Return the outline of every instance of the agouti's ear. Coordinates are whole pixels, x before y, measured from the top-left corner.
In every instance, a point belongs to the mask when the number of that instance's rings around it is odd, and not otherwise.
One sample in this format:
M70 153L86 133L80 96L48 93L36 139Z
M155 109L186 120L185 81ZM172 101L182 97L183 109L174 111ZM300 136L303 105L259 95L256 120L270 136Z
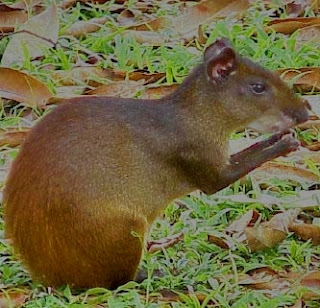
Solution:
M224 82L228 77L236 68L236 57L235 52L227 39L218 40L207 48L204 55L204 58L207 70L207 76L212 82L216 84L220 84Z

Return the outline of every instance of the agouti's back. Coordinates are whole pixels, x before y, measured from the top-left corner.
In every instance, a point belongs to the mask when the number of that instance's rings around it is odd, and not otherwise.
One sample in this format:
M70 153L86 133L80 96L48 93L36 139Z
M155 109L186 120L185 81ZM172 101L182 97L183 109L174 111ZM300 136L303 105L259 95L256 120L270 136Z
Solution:
M146 234L153 221L170 201L196 189L212 193L228 184L234 172L228 169L227 143L230 133L251 123L263 130L279 132L307 118L305 103L293 95L290 89L273 74L248 60L236 55L226 40L219 40L206 50L204 61L190 75L175 93L160 100L138 100L103 97L80 97L58 107L37 124L22 147L9 175L4 195L6 230L7 237L13 239L13 245L34 277L49 285L61 285L68 284L78 287L90 287L101 286L113 288L134 278L139 263Z

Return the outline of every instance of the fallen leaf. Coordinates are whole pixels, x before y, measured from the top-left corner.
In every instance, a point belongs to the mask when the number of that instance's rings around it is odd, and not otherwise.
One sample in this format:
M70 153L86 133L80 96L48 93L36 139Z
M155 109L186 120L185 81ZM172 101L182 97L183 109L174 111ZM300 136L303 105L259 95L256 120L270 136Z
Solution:
M264 250L268 248L272 248L273 247L284 240L286 236L286 233L282 231L276 230L274 230L266 225L260 225L257 227L247 227L245 231L249 246L252 252L255 252L260 250Z
M320 128L320 120L314 120L310 121L311 120L307 121L296 126L298 127L298 128L302 130L311 129L315 129L319 130Z
M302 286L310 288L311 291L303 292L302 297L302 298L306 300L315 299L319 299L320 297L320 272L318 271L313 271L304 276L301 280L300 283Z
M149 241L147 244L147 251L150 253L171 247L177 243L183 240L184 235L182 234L184 233L179 233L172 236L167 237L160 240L154 241Z
M154 31L158 30L163 29L171 25L170 19L164 16L162 16L152 20L151 21L145 22L138 24L130 26L129 29L133 30L142 31Z
M47 86L33 77L26 74L22 72L8 68L0 68L0 97L1 97L17 101L28 106L35 107L35 106L42 107L46 104L48 100L52 95Z
M307 224L303 223L299 224L295 223L291 223L289 226L289 230L299 237L303 240L307 242L310 238L314 245L319 245L320 243L320 226L315 225L311 224Z
M131 98L135 96L138 92L143 91L143 86L140 82L132 81L128 80L130 81L124 81L114 82L106 85L102 85L96 88L97 89L90 90L85 93L88 95L94 95L105 96L105 95L114 97Z
M239 285L243 285L252 289L259 290L276 290L278 291L287 289L290 285L290 283L284 279L280 277L279 276L276 272L264 271L263 270L259 271L255 271L253 270L250 274L240 278L238 283Z
M155 87L151 87L144 89L140 97L146 99L158 99L164 96L168 95L178 89L179 85L175 84L171 85L166 85Z
M276 245L280 242L284 240L289 229L289 226L297 216L301 210L299 209L291 209L287 211L276 215L269 221L261 223L260 225L253 227L246 227L245 232L249 246L252 252L274 247Z
M293 306L289 306L288 308L303 308L305 307L305 303L300 299L299 298Z
M19 29L19 31L29 31L13 35L7 46L2 58L2 66L9 66L13 64L22 64L25 60L25 52L26 48L31 59L43 55L44 49L54 46L58 38L59 22L56 5L52 5L43 12L27 20Z
M300 283L304 286L317 288L320 289L320 272L318 271L314 271L307 274L302 278Z
M13 11L5 12L0 12L0 31L3 32L10 32L17 28L17 27L21 25L28 19L28 13L23 11L17 10Z
M259 217L260 216L258 212L254 210L250 210L244 214L241 218L235 220L226 228L226 232L233 233L241 233L245 231L246 227L256 222ZM253 198L254 202L258 202L254 199Z
M63 0L59 3L59 7L63 9L67 9L75 5L78 1L76 0Z
M156 19L136 25L132 26L128 29L140 31L154 31L166 28L172 28L185 38L190 39L197 36L199 26L214 20L228 16L242 15L246 11L249 6L249 1L245 0L203 0L203 1L184 10L179 16L171 17L162 16Z
M307 183L311 184L315 183L319 183L320 180L318 176L309 170L297 167L286 165L280 162L267 162L260 167L256 169L252 174L257 181L263 178L270 177L276 177L282 179L288 179L296 181L300 183Z
M102 17L100 18L94 18L84 21L78 21L76 22L67 29L65 33L67 35L71 35L75 37L80 37L88 33L94 32L100 29L102 25L103 25L107 22L108 18L106 17Z
M4 146L15 147L21 145L24 141L28 135L30 129L22 129L24 130L16 131L4 132L0 132L0 147Z
M190 38L197 35L198 27L215 19L222 18L228 16L242 15L248 8L250 4L247 0L205 0L198 3L198 4L188 8L180 15L172 19L172 27L179 33L184 37Z
M102 84L102 82L97 82L97 79L102 78L106 78L108 79L113 76L111 70L106 70L100 67L92 66L82 66L80 67L76 67L69 70L54 71L52 75L53 80L62 85L67 86L72 86L76 85L87 84L91 86L97 86Z
M19 0L14 3L10 4L6 4L6 6L10 7L12 9L16 9L28 11L28 10L31 11L30 9L36 6L40 6L43 4L43 0Z
M25 302L28 296L23 292L13 291L5 290L7 291L2 291L0 294L0 308L6 308L11 307L9 308L21 307Z
M268 32L273 31L285 34L290 34L299 29L310 26L320 24L320 18L316 17L299 17L297 18L284 18L274 19L269 22L265 28L265 32L266 30Z
M144 31L130 30L126 30L126 31L122 33L131 37L135 39L139 44L147 43L152 46L161 46L167 42L170 41L161 34L153 31Z
M280 69L276 71L281 77L285 82L292 83L294 87L304 92L311 91L319 91L320 89L320 67L303 67L305 68L294 69L292 68Z
M132 10L126 9L119 14L119 15L117 19L120 25L125 26L129 26L135 24L137 22L135 16L135 15Z
M304 46L305 44L309 44L314 47L319 46L320 44L320 39L319 41L320 33L320 23L316 25L309 26L298 30L296 38L296 48L300 48Z
M210 234L209 236L208 234L208 242L211 243L212 243L223 249L230 249L233 245L234 247L233 243L229 242L226 240L220 237L215 236Z

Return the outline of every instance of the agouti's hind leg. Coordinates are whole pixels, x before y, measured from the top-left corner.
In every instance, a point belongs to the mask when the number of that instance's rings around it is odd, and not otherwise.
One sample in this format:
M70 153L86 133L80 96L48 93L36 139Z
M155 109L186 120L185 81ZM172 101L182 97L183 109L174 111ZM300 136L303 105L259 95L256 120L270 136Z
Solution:
M33 278L50 286L70 285L75 288L103 287L113 289L129 281L134 279L142 256L145 235L148 228L146 220L142 217L130 213L120 213L119 208L117 213L109 213L104 216L97 213L88 219L88 213L79 212L76 217L69 215L52 215L48 221L41 220L31 223L17 214L15 218L18 228L11 232L14 241L25 263L32 274Z

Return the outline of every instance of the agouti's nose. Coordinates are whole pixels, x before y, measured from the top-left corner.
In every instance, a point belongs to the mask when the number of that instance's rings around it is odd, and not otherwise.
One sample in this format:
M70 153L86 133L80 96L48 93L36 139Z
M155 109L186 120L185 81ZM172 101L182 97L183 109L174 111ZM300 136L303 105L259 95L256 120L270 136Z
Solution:
M308 120L309 116L308 108L310 111L311 107L307 100L303 100L303 104L301 106L300 103L298 108L290 107L288 107L284 110L283 111L284 115L292 119L295 126L296 125L302 123Z

